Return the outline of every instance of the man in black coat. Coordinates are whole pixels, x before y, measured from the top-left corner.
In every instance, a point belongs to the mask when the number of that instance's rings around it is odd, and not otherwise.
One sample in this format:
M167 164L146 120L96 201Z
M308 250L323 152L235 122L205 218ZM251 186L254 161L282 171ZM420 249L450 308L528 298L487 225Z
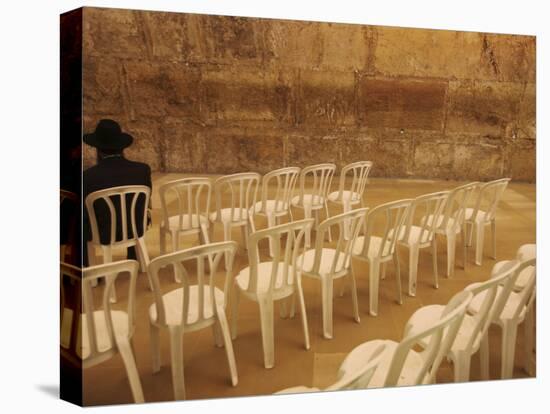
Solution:
M85 134L83 138L85 143L96 148L98 161L96 165L89 168L83 172L83 199L85 200L88 195L96 191L119 186L136 185L145 185L152 189L150 168L147 164L129 160L124 157L123 150L132 144L133 140L132 136L121 131L119 124L111 119L103 119L98 124L94 132L89 134ZM110 215L106 203L102 205L98 202L95 208L100 236L101 244L108 244L110 233ZM86 209L84 204L83 232L85 240L91 240L90 226ZM146 215L147 208L144 204L145 200L139 196L136 206L136 211ZM143 216L136 218L138 237L142 236L144 232L143 225ZM131 246L128 250L128 258L136 259L135 249ZM120 217L117 221L117 241L120 237L121 231ZM84 248L84 266L88 266L87 249ZM115 207L119 212L120 206L118 200L114 200ZM127 198L127 207L129 210L131 203ZM128 232L131 236L132 231L129 224Z

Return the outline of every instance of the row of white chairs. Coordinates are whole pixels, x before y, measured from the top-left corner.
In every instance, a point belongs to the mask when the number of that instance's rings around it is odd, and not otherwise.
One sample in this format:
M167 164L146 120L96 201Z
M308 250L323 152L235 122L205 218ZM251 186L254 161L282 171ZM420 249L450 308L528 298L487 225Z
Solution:
M512 378L517 327L524 322L525 329L525 348L524 367L532 376L534 368L532 353L534 346L534 303L536 291L536 245L524 245L518 251L516 259L496 263L488 281L472 284L454 296L447 305L431 305L420 308L408 319L402 341L375 340L359 345L346 357L338 372L338 381L325 390L381 387L435 383L438 368L445 357L454 363L455 381L469 381L470 363L473 354L480 352L482 379L489 379L489 326L494 323L503 329L501 378ZM155 300L149 309L153 371L159 371L161 364L159 337L159 329L167 329L170 335L172 376L175 399L185 398L182 334L211 326L217 346L225 346L231 381L234 386L238 383L237 369L225 311L229 297L233 260L237 247L236 242L221 242L173 253L154 259L149 268ZM139 403L144 401L142 388L131 345L132 336L135 330L134 301L138 262L129 260L91 267L82 270L67 264L61 265L62 288L64 275L77 284L82 283L82 313L79 318L74 312L81 304L66 307L62 289L61 304L61 339L63 356L86 368L105 361L117 353L121 354L128 376L134 400ZM128 311L112 310L109 298L116 278L123 273L130 273ZM159 270L169 264L181 274L182 287L162 295L158 276ZM103 276L107 282L102 296L101 309L95 310L91 282ZM223 256L229 256L229 267L226 271L223 290L216 286L216 273ZM319 389L300 386L287 389L281 393L315 391ZM305 234L303 226L297 236L289 239L292 246L299 245ZM271 272L271 282L289 271L283 267L279 272L275 266ZM196 268L196 284L191 283L188 269L192 262ZM301 310L307 347L308 341L305 308L301 302ZM298 226L298 221L277 227ZM294 249L286 247L285 256ZM415 351L414 347L420 347L424 351ZM205 271L210 266L209 278ZM312 220L302 220L310 225ZM276 246L276 257L280 253Z
M404 330L403 339L399 342L388 340L374 340L363 343L352 350L345 358L339 369L337 382L324 390L335 390L428 384L435 383L438 369L444 357L453 362L455 382L461 382L470 380L471 356L480 351L480 371L482 379L489 380L489 327L493 324L502 327L501 379L512 378L514 365L517 327L524 322L525 334L523 367L528 374L534 375L533 351L534 347L534 302L536 294L536 246L532 244L520 247L516 259L499 262L494 266L488 281L471 284L452 298L447 305L430 305L420 308L409 318ZM297 386L278 391L278 394L319 391L316 387ZM415 347L424 350L416 352Z

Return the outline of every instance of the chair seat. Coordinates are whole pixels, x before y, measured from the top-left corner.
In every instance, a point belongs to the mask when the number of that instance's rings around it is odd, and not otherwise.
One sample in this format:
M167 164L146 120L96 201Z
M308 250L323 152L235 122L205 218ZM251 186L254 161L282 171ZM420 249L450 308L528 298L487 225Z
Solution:
M328 195L328 200L333 202L342 203L345 201L349 201L350 205L352 205L357 204L361 202L361 196L359 193L347 190L343 191L342 190L342 195L340 198L340 192L338 191L333 192Z
M280 216L288 214L289 207L288 203L277 202L277 200L266 200L265 207L265 211L261 209L263 205L262 201L256 202L250 210L256 214L261 213L266 214L274 212L276 216ZM279 207L279 210L276 211L276 207Z
M405 329L406 335L414 335L429 328L438 322L445 307L444 305L429 305L418 309L410 318ZM449 353L456 353L460 350L465 350L475 327L475 321L473 317L467 314L466 314L458 331L458 333ZM427 346L430 340L431 336L427 336L419 342L425 347ZM473 344L473 349L476 350L480 343L480 338L476 338Z
M379 388L384 386L385 380L396 349L399 343L389 340L373 340L364 343L358 346L350 352L342 364L339 371L339 380L348 375L352 375L357 369L365 364L371 357L374 352L378 349L380 345L385 343L386 347L382 354L380 362L374 374L369 383L368 388ZM417 376L423 364L423 360L421 356L418 352L411 350L408 355L403 366L397 385L400 386L414 385Z
M408 239L406 240L402 240L405 235L406 226L404 226L401 228L398 239L400 244L410 245L415 244L424 244L429 243L432 241L428 234L431 232L427 231L422 232L422 228L418 226L412 225L409 232Z
M185 214L181 216L182 224L180 228L180 216L175 216L169 217L168 222L168 229L172 230L176 230L180 229L182 230L199 229L199 222L203 225L208 225L209 221L207 217L203 215L199 215L193 214L194 215ZM161 228L165 227L164 220L161 223Z
M291 200L291 204L298 207L303 208L306 206L311 206L312 209L319 209L324 207L325 199L324 197L318 195L308 194L304 194L303 197L302 202L300 202L300 196L294 196Z
M165 312L167 325L173 326L181 324L183 305L183 288L178 288L162 296ZM189 303L187 324L196 323L199 317L198 311L199 293L199 289L198 285L193 285L189 287ZM212 303L209 286L203 286L204 294L204 301L203 306L204 318L208 319L214 317ZM217 288L214 288L215 300L218 306L224 306L224 292ZM149 309L149 314L151 322L156 322L157 318L157 312L156 305L152 304Z
M323 277L330 274L336 251L335 249L327 248L323 248L321 252L321 257L319 270L319 274ZM311 272L313 267L315 256L315 249L310 249L297 258L297 263L300 268L300 270L306 273ZM344 266L345 255L343 253L339 253L339 257L334 271L338 272L346 268L348 266Z
M264 293L268 291L270 286L272 267L273 269L273 262L263 262L258 264L257 273L257 278L256 293ZM250 267L247 267L240 271L236 278L237 283L240 289L244 291L248 288L250 276ZM277 289L282 287L284 274L284 266L280 263L277 271L277 275L274 288ZM289 266L288 271L288 282L291 286L293 283L293 270L292 266Z
M444 215L439 215L436 225L436 233L445 235L446 234L454 232L456 234L461 232L461 227L457 224L457 220L452 217L448 217L447 224L444 229L442 225L444 219ZM424 217L430 225L433 220L433 215L429 215Z
M103 352L107 351L113 347L109 338L104 311L95 311L93 315L96 331L98 351ZM125 311L113 311L111 312L115 337L128 338L128 316ZM73 317L73 310L64 307L63 312L63 318L60 338L61 346L67 349L69 348L72 321ZM82 346L76 346L77 354L84 360L90 356L91 352L89 340L89 333L87 319L81 315L82 337Z
M380 250L382 242L382 238L377 236L371 236L369 246L368 252L367 253L369 260L376 258ZM365 236L358 236L354 244L352 252L354 256L358 256L362 255L363 250L365 241ZM386 245L382 253L381 260L390 255L390 243L386 241Z
M249 213L247 209L241 208L237 208L233 209L233 217L231 217L231 208L224 208L220 210L210 214L210 221L214 221L218 220L218 212L221 215L220 220L223 222L246 222Z
M521 299L521 295L515 292L511 292L505 305L500 315L499 316L499 320L507 320L512 319L517 309L520 304ZM468 307L468 311L475 313L479 312L486 294L486 292L481 292L480 294L476 295L470 303ZM522 309L519 315L519 319L523 320L525 312L525 309ZM498 286L497 297L500 295L503 288L500 286Z
M465 211L465 220L469 222L484 222L485 220L486 212L482 210L478 210L476 217L472 217L474 212L474 208L466 208ZM487 223L489 223L488 220Z

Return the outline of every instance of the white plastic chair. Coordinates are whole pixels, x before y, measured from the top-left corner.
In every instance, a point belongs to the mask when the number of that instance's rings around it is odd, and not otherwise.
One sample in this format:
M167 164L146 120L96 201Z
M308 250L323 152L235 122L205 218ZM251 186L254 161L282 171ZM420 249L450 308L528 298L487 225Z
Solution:
M330 391L366 389L369 383L380 363L387 345L384 341L379 343L377 348L363 361L357 366L356 366L354 371L344 376L323 390L314 387L298 386L285 389L275 393L276 394L303 393L307 392Z
M533 335L534 328L533 311L533 307L536 291L536 258L531 258L521 263L516 271L518 275L525 274L526 283L519 292L511 292L500 312L494 312L492 323L498 325L502 330L502 354L501 379L507 379L512 378L514 365L515 349L518 325L525 321L525 350L524 367L527 372L531 374L531 355L534 340ZM470 313L475 314L479 312L483 301L483 296L481 293L471 302L468 308ZM510 261L498 262L495 268L500 269L504 268ZM484 362L486 365L484 370L489 371L489 361L487 358ZM506 288L502 286L498 286L499 291ZM488 343L488 333L485 339Z
M402 302L400 268L399 259L396 249L396 245L400 229L406 221L412 200L408 199L404 199L380 205L370 210L367 215L363 234L358 236L353 247L353 257L369 263L369 311L372 316L378 315L378 295L380 275L380 267L392 259L394 265L396 274L397 294L397 300L400 305Z
M135 327L135 291L138 263L133 260L126 260L86 268L81 270L73 266L61 263L61 275L69 278L75 286L81 287L82 296L75 295L74 306L67 307L62 282L61 309L61 355L77 366L85 369L101 363L120 353L127 373L133 398L136 403L145 402L131 342ZM130 279L127 311L111 309L109 298L116 279L122 273L129 273ZM102 277L106 279L105 288L102 295L101 308L96 311L91 286L92 281ZM82 310L80 307L82 298Z
M144 237L147 226L147 208L150 196L150 187L137 185L135 186L120 186L94 192L86 196L85 203L89 218L92 236L92 240L87 242L88 258L91 265L95 265L95 247L100 246L102 253L103 264L112 262L113 250L117 248L127 248L135 245L137 255L142 272L147 272L147 267L149 263L149 257ZM109 244L102 244L96 210L102 208L109 212L109 223L101 223L101 226L109 225ZM116 303L116 292L114 286L111 292L111 301ZM138 211L137 205L140 197L143 203L143 211ZM138 219L142 224L142 235L138 231ZM120 226L116 223L120 221Z
M400 231L398 244L408 248L409 252L409 274L408 293L411 297L416 295L419 250L432 246L432 256L434 283L434 287L438 289L437 248L437 241L435 236L435 232L437 225L442 219L442 214L449 192L443 191L419 196L412 201L408 219ZM420 217L419 221L416 217Z
M327 201L327 195L330 188L333 176L336 169L335 164L329 163L315 165L309 166L301 170L299 178L299 194L295 196L291 199L291 205L304 211L304 218L311 218L315 214L315 229L317 229L319 222L319 210L324 208L327 219L329 216ZM311 232L306 232L306 247L311 247ZM311 187L308 187L308 181L311 181ZM330 231L328 234L329 240L331 239Z
M371 161L360 161L346 165L342 170L340 175L338 191L332 192L328 195L328 201L341 205L344 213L350 211L354 205L360 204L361 207L365 207L363 196L368 179L368 176L373 164ZM346 190L346 178L349 174L352 176L351 184ZM349 225L344 228L346 238L349 237Z
M328 339L332 338L333 334L332 312L333 302L333 280L346 276L350 276L353 309L355 322L360 322L357 300L356 282L351 263L352 249L357 236L363 224L368 208L360 208L328 218L319 225L316 238L315 248L307 250L304 254L299 257L297 262L298 270L303 275L320 280L321 284L323 336ZM325 233L329 232L332 226L338 228L338 238L334 247L325 247ZM345 240L343 228L348 222L350 227L350 240Z
M213 190L216 210L210 214L210 221L213 223L209 230L209 237L212 242L213 238L213 230L216 223L222 224L223 228L224 241L231 241L231 228L240 226L245 250L248 245L248 238L250 231L250 221L251 208L256 202L259 183L260 179L260 174L253 172L248 172L223 176L215 180Z
M236 386L238 382L237 369L225 311L228 301L231 284L233 259L237 248L237 242L231 241L198 246L157 257L150 262L149 271L153 285L154 302L149 309L149 315L153 373L159 372L161 366L160 345L160 329L167 329L170 336L172 380L175 399L185 399L184 369L183 360L183 334L212 326L216 345L220 347L225 345L232 385ZM159 270L166 266L177 268L181 276L181 287L164 294L161 291L158 275ZM216 287L216 272L222 256L226 257L226 269L223 291ZM187 268L196 264L197 274L197 284L191 285ZM209 276L205 271L205 259L211 261Z
M305 219L276 226L255 232L250 235L248 252L249 260L249 266L241 270L234 280L232 303L232 338L237 339L237 323L239 299L241 294L259 304L264 360L264 366L271 369L274 365L274 335L273 302L296 295L299 302L306 350L310 348L306 311L300 274L296 270L296 259L304 250L304 234L313 224L313 219ZM262 261L259 255L259 242L270 238L273 250L272 260ZM292 308L291 317L295 316Z
M468 246L471 246L474 232L476 236L475 259L475 264L481 265L482 261L485 226L491 225L492 237L493 259L496 259L496 211L500 200L511 178L504 178L483 184L479 187L479 191L473 208L467 208L465 211L465 222L469 229L469 237Z
M164 183L159 189L159 192L163 216L160 226L160 251L161 255L166 253L166 236L170 233L172 242L172 252L179 250L179 240L180 236L184 236L197 234L199 238L199 244L209 244L209 238L208 232L209 224L209 215L211 192L211 181L207 178L185 178ZM170 212L169 205L175 202L177 210Z
M280 218L289 215L292 222L293 221L292 212L290 206L290 200L293 194L297 179L301 169L297 167L285 167L267 173L262 179L261 200L255 203L251 210L251 223L252 231L255 231L254 219L254 215L260 215L266 217L267 221L267 227L269 228L279 224ZM273 255L273 248L270 241L269 247L270 255Z
M470 292L459 292L429 325L414 333L405 331L403 339L399 343L391 340L377 340L369 341L358 346L346 357L339 370L339 377L344 378L355 371L359 361L364 360L378 347L380 343L385 343L386 347L376 371L369 384L368 388L374 388L394 386L405 386L435 383L437 371L443 358L448 351L456 337L459 328L465 316L466 308L473 296ZM420 352L412 349L420 343L426 343L424 350Z
M452 360L454 367L454 376L455 382L464 382L469 380L470 372L471 357L479 350L481 363L481 375L484 380L489 378L487 361L489 351L486 333L488 329L494 314L499 314L509 295L516 279L519 262L511 261L497 274L492 278L484 282L471 284L464 289L474 294L474 301L479 294L482 298L478 312L472 315L466 314L458 332L456 339L447 354L448 359ZM444 305L428 305L415 312L408 321L405 331L411 334L421 331L427 326L431 326L444 309ZM422 341L418 344L424 348L428 344ZM499 290L499 285L503 283L503 288Z

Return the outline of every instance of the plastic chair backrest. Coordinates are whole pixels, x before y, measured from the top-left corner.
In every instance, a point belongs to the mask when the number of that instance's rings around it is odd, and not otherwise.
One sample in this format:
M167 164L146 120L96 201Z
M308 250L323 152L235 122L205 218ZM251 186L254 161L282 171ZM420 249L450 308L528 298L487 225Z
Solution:
M360 201L362 197L368 180L368 176L373 164L371 161L358 161L344 166L341 172L339 181L338 198L340 201L343 197L343 193L346 189L345 183L347 175L352 175L352 179L351 184L347 190L350 191L350 197L356 196L349 201L353 202Z
M81 270L73 266L61 263L61 274L67 276L79 284L81 283L82 300L80 312L80 298L76 297L72 315L70 339L67 349L63 351L71 358L80 358L84 361L84 365L91 365L95 362L111 356L116 349L116 345L110 297L116 279L122 273L129 273L130 277L127 312L128 318L127 334L129 339L133 334L135 323L134 319L136 278L138 271L138 262L134 260L124 260L85 268ZM101 298L101 305L99 309L95 309L92 287L92 283L100 278L105 278L106 283ZM108 343L102 341L100 350L97 327L97 317L99 311L99 318L104 318L104 322ZM66 298L62 294L62 302L64 307ZM82 329L81 322L86 324L86 330ZM84 352L84 346L89 352ZM105 334L100 336L104 338Z
M517 294L519 298L512 316L513 319L518 319L520 315L523 311L531 306L535 298L536 290L535 288L536 284L536 258L531 258L520 263L516 272L518 277L525 270L532 267L532 271L530 274L527 282L523 288ZM497 318L501 314L506 303L504 302L500 308L495 309L493 317Z
M208 219L210 209L211 189L211 182L209 178L194 177L192 178L185 178L168 182L162 185L159 190L164 222L167 226L170 217L178 216L178 229L181 231L200 229L201 217ZM176 214L169 214L169 197L175 199L177 207Z
M294 274L296 267L296 258L305 251L305 243L304 236L305 232L313 226L314 219L305 219L288 223L257 231L253 233L249 236L249 246L248 253L250 270L250 275L247 290L252 293L256 293L258 284L258 266L261 262L258 246L261 240L270 239L273 247L273 255L270 261L272 263L269 287L268 292L261 292L270 295L274 290L283 289L293 284L295 279ZM277 275L282 272L279 285L275 284L278 280Z
M472 292L475 296L485 292L479 311L473 315L474 322L472 334L466 346L471 349L476 348L487 331L495 316L500 314L513 288L518 275L517 270L520 264L518 260L511 260L499 269L499 271L488 280L484 282L474 283L467 286L465 290ZM499 285L502 285L502 289L498 289Z
M444 309L440 318L435 324L422 331L412 335L407 335L399 344L395 350L385 380L384 386L395 386L397 385L408 355L415 345L419 344L423 340L428 340L428 346L420 353L422 360L422 364L416 373L412 383L406 385L414 385L430 383L434 377L440 364L442 357L447 353L453 342L456 336L465 314L467 307L473 296L470 292L460 292L455 295Z
M379 260L394 253L400 230L406 221L410 210L412 199L404 199L380 205L370 210L367 215L364 227L363 235L365 237L361 256L368 257L372 236L378 236L382 241L374 257Z
M315 256L312 268L303 270L312 273L319 274L323 250L327 233L337 227L338 229L338 238L335 244L326 247L336 250L328 273L333 274L349 269L351 265L351 257L354 243L362 227L369 208L360 208L331 217L323 221L318 227L315 246ZM346 241L344 226L349 226L349 232L350 236Z
M120 186L94 192L87 196L85 202L90 222L92 234L92 243L97 244L101 244L101 239L99 226L108 226L109 241L106 244L112 245L125 244L136 239L142 235L146 228L147 218L146 210L149 204L150 192L150 188L146 186L138 185L134 186ZM104 208L107 206L109 220L106 224L102 219L98 224L98 209ZM138 203L143 207L138 209ZM141 223L141 227L138 227L138 223Z
M387 343L381 343L373 352L368 360L364 361L363 365L358 367L356 371L352 372L351 374L345 375L335 383L324 389L324 391L350 390L367 388L369 383L380 363L382 359L383 354L387 347Z
M472 218L477 217L478 211L482 210L485 214L483 220L484 222L488 222L494 219L496 214L496 210L499 202L511 178L504 178L482 184L479 186L479 190L473 210Z
M326 199L328 191L330 188L333 176L336 169L336 165L331 163L325 163L306 167L301 170L299 180L300 184L299 191L299 199L298 203L302 205L304 204L304 196L308 194L311 198L311 205L314 207L318 207L323 205ZM312 180L312 186L308 188L307 180Z
M453 228L451 230L456 232L462 228L465 217L465 211L471 198L480 184L477 182L473 182L455 188L449 193L443 214L443 219L439 228L447 229L450 218L453 220Z
M279 214L287 211L290 207L290 203L300 171L300 167L286 167L269 172L262 178L261 205L260 211L265 213L267 210L267 200L274 200L274 214ZM272 196L268 195L271 190ZM273 183L277 184L274 187Z
M214 193L216 208L216 220L221 222L221 210L225 208L230 208L230 222L242 222L248 219L249 210L256 202L260 178L260 174L253 172L248 172L222 176L215 180L213 189ZM229 195L229 201L224 201L224 193Z
M433 239L436 228L446 203L450 191L443 191L434 193L422 195L416 198L412 201L411 206L401 239L405 241L409 239L410 232L413 225L421 229L418 240L421 243L429 242Z
M166 326L166 311L162 297L158 273L161 268L169 266L178 271L181 279L181 290L183 288L182 319L180 323L182 327L188 326L188 314L197 315L197 319L191 322L196 324L217 315L218 306L225 308L228 302L232 277L232 270L235 253L237 249L237 243L233 241L225 241L198 246L157 257L150 262L148 269L153 287L154 301L157 313L157 323ZM215 294L218 264L228 254L227 265L225 270L224 291L224 303L218 303ZM196 309L190 309L190 299L189 299L191 284L189 273L187 269L192 262L196 264L197 296ZM205 318L205 291L208 292L211 307L210 312L211 316ZM210 263L208 275L205 269L205 259Z

